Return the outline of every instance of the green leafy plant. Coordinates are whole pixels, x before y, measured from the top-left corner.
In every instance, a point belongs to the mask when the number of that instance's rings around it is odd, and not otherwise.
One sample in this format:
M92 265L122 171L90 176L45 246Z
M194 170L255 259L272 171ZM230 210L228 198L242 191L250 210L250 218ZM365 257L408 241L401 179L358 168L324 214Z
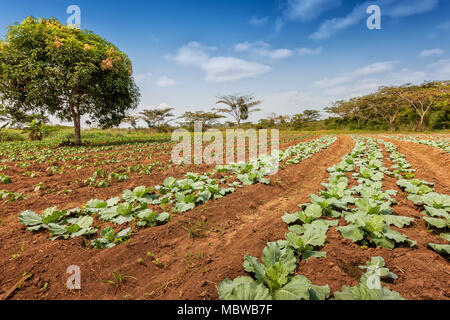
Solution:
M305 276L293 276L297 264L297 260L292 250L284 247L276 242L270 242L263 251L262 264L254 256L246 255L244 259L244 269L248 272L254 274L255 280L249 277L239 277L233 280L227 279L223 280L219 286L219 299L224 300L309 300L324 299L328 298L330 294L330 290L328 286L314 286Z
M0 183L4 184L8 184L12 183L12 181L10 177L6 175L0 174Z
M51 131L55 131L60 130L56 127L54 127L49 125L45 125L43 121L39 121L39 120L34 119L29 123L27 123L25 128L23 129L23 133L28 133L30 139L34 141L38 140L42 140L44 136L48 134Z
M120 268L118 272L111 271L111 277L110 279L102 280L100 281L102 282L113 286L116 290L120 288L121 286L127 282L127 279L132 279L137 280L135 277L123 274L122 270Z
M98 238L91 241L91 246L97 249L111 248L125 241L130 237L131 233L131 228L127 228L123 230L116 234L115 233L113 228L109 227L105 228L101 231L101 238Z
M361 277L359 285L353 287L343 286L341 292L334 292L334 296L336 300L405 300L400 294L386 287L382 287L380 281L381 278L386 278L397 279L397 276L391 272L385 266L385 262L383 258L378 256L371 259L366 265L359 268L367 269L366 273Z

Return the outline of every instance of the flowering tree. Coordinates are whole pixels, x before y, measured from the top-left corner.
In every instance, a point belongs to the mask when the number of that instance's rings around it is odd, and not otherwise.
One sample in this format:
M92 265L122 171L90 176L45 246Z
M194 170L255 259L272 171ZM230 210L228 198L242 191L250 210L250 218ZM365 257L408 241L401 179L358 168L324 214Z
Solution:
M119 125L128 110L137 108L140 94L132 76L132 64L128 57L111 43L92 33L63 25L53 18L48 20L28 17L20 24L9 27L5 41L0 41L0 100L10 111L49 113L64 121L72 121L74 125L76 146L81 144L81 115L88 115L91 122L96 122L103 128Z

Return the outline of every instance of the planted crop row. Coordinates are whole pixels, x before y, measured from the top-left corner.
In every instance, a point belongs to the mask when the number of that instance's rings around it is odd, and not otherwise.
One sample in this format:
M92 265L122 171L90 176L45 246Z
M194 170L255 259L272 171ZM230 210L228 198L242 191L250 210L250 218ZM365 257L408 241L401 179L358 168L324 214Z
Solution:
M51 145L44 144L41 142L25 142L3 143L0 146L0 158L4 157L0 162L22 162L29 161L32 163L48 163L52 164L56 161L64 162L71 161L82 161L96 159L96 161L89 161L91 162L117 163L113 161L123 161L123 159L116 159L123 155L125 159L128 154L135 160L145 159L149 155L155 155L155 151L160 151L161 154L167 154L176 142L170 141L170 136L165 136L162 140L141 142L135 142L131 141L125 144L117 144L117 140L113 145L91 146L81 146L76 148L68 147L50 148ZM311 135L293 136L285 135L281 137L281 143L308 137Z
M386 150L390 155L390 159L395 163L392 167L393 171L392 173L397 180L397 185L409 194L408 199L413 202L418 207L422 209L423 219L428 225L427 229L430 230L431 228L438 233L440 237L450 242L450 235L449 231L450 223L450 196L442 194L436 193L433 187L434 184L424 180L416 179L414 175L415 171L410 163L406 159L404 155L398 152L397 147L393 144L380 139L378 142L384 145ZM428 246L438 253L450 255L450 244L443 244L429 243Z
M318 195L310 194L311 203L298 205L303 210L292 214L286 214L281 218L289 227L285 239L274 242L269 242L263 251L262 264L257 258L247 255L244 258L243 268L254 277L239 277L233 280L225 279L219 284L219 298L226 300L302 300L324 300L330 298L330 286L315 286L304 276L296 274L298 260L306 260L312 257L325 258L327 253L319 250L325 243L327 233L330 227L338 225L339 221L334 219L344 217L349 224L338 229L345 237L364 246L370 243L393 249L396 242L406 242L412 246L416 243L388 227L392 224L401 227L410 223L413 219L391 215L390 205L395 202L390 196L396 191L381 191L383 175L382 154L373 143L367 143L361 139L356 138L355 148L336 165L328 169L330 176L327 183L322 184L325 190L320 191ZM363 267L368 271L360 278L360 284L354 287L342 286L342 292L334 292L334 299L403 299L398 293L381 286L370 286L375 274L380 278L388 277L394 279L398 278L386 268L383 257L375 257ZM349 189L349 181L345 173L354 171L358 166L360 171L354 173L353 177L358 180L359 186ZM356 204L356 209L350 210L349 205ZM359 199L353 195L359 195Z
M437 140L421 139L416 137L406 136L395 137L391 136L381 136L383 137L392 139L400 141L404 141L416 143L434 147L450 153L450 142L443 140Z
M214 172L201 175L194 173L187 173L184 179L178 179L171 177L165 179L163 185L148 188L143 185L132 190L124 190L121 197L117 197L104 201L95 199L91 200L83 207L70 210L59 210L55 207L48 208L40 215L32 211L27 210L19 214L19 221L26 225L29 231L34 231L45 229L50 232L49 238L53 240L61 238L68 239L82 236L86 239L96 234L98 230L94 225L94 216L102 221L119 225L131 223L132 227L124 229L116 235L110 226L101 231L101 237L91 241L91 245L96 248L108 248L125 241L130 237L135 228L143 228L163 224L169 221L173 215L167 211L178 213L190 210L213 199L219 199L235 191L237 187L258 183L270 183L266 176L272 173L279 158L280 153L274 153L273 155L252 159L245 163L233 164L226 166L217 166ZM326 136L311 142L300 143L308 148L298 147L298 151L303 159L310 157L313 152L329 147L337 138ZM235 176L236 181L230 182L233 177L228 176L218 179L213 178L215 173L225 171Z
M383 166L383 154L377 143L368 138L364 139L355 137L356 141L355 152L350 154L349 162L353 161L353 165L359 167L359 171L352 174L358 183L358 186L353 187L351 192L358 194L360 198L354 202L357 208L349 212L343 210L344 218L349 224L338 229L344 237L354 242L360 243L364 246L371 244L385 248L393 249L399 243L406 242L410 247L415 246L416 242L409 239L404 235L390 228L391 225L401 228L410 225L413 220L412 218L394 215L391 206L397 202L391 197L398 193L394 190L382 190L384 175L389 170Z

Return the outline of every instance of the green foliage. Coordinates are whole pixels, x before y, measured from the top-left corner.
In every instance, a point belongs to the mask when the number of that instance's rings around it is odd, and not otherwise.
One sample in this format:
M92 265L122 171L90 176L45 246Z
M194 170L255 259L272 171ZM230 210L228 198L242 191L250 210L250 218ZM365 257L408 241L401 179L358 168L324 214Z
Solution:
M305 276L292 276L296 268L297 260L293 252L290 248L286 248L279 242L269 242L263 252L262 263L255 258L249 255L245 255L243 267L246 271L254 274L255 280L249 277L239 277L233 280L227 279L223 280L219 286L219 299L224 300L269 300L273 299L278 300L323 300L329 297L330 291L329 286L314 286Z
M364 96L352 98L346 101L336 101L332 107L326 108L326 111L336 116L327 120L325 125L329 128L367 129L386 130L386 129L393 130L401 128L422 130L427 126L430 128L443 129L448 128L448 119L450 112L448 106L450 85L448 81L443 81L439 82L426 82L421 85L407 85L396 87L381 87L377 92Z
M341 292L335 292L334 296L336 300L405 300L400 294L386 287L382 287L380 281L381 278L386 278L397 279L397 276L391 272L385 266L385 260L379 256L378 257L374 257L368 262L366 266L361 266L362 269L367 269L366 273L361 277L359 285L353 287L343 286Z
M38 121L34 119L29 123L27 123L25 128L23 129L23 133L28 133L31 140L34 141L38 140L38 141L42 140L44 136L49 135L47 134L51 131L56 131L59 129L58 128L47 125L45 125L43 121Z
M210 127L216 124L216 120L223 118L225 117L214 112L194 111L196 112L186 112L181 116L178 118L184 119L184 122L180 125L188 127L189 129L193 129L194 125L194 123L201 123L202 127L205 128Z
M19 216L19 221L27 226L29 231L36 231L40 229L48 229L50 232L51 241L62 237L66 239L81 236L90 236L96 233L98 230L92 227L93 222L93 218L88 216L82 216L76 217L79 211L78 210L68 211L58 211L55 207L45 209L41 216L30 210L22 212Z
M216 97L219 99L215 104L221 104L227 106L223 108L213 109L218 113L227 114L234 118L239 128L242 120L247 120L252 113L257 112L262 110L255 107L263 101L256 100L254 96L248 95L224 95Z
M117 245L122 243L128 239L131 234L131 228L127 228L123 230L116 234L115 233L113 228L109 227L107 227L101 231L101 238L98 238L92 241L91 244L95 249L98 249L111 248Z
M73 121L75 129L75 143L80 145L80 117L85 114L103 128L119 125L128 110L136 107L139 100L139 91L132 78L132 68L130 59L112 44L90 32L64 26L55 19L36 19L28 16L21 24L9 26L5 41L0 44L0 94L4 103L12 113L28 111L53 115L64 121Z
M25 199L29 197L25 196L21 193L10 192L6 190L0 190L0 199L5 200L5 202L12 202Z
M8 184L12 183L12 181L10 177L6 175L2 174L0 174L0 183L4 184Z
M447 254L449 257L450 253L450 245L448 244L439 244L429 243L428 246L435 251L441 254Z
M161 108L147 109L140 112L140 118L146 122L149 128L156 129L164 133L165 128L167 127L170 120L175 115L171 112L175 109L168 106L168 108Z

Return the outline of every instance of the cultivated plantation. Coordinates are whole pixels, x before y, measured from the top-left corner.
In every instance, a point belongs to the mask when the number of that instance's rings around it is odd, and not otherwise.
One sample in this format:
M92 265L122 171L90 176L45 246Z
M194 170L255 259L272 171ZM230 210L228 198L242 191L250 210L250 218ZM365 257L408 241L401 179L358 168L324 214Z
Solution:
M450 202L449 137L445 135L331 135L282 132L280 136L280 150L239 163L223 165L174 165L170 154L174 144L167 134L152 135L141 141L124 136L99 136L83 147L55 147L55 141L2 143L0 151L2 192L1 221L0 293L4 299L260 299L448 299L450 293L445 283L448 278L450 246L449 242ZM81 290L68 290L68 266L78 266L81 271ZM281 164L273 175L275 163Z
M69 5L66 25L55 18L21 17L36 4L19 8L2 5L1 19L20 16L22 23L10 22L0 40L0 300L225 300L207 303L230 310L264 307L267 316L277 316L287 303L248 304L229 300L322 300L329 305L331 300L450 300L450 61L441 47L412 53L421 38L444 47L449 23L436 27L426 22L428 36L411 24L395 30L398 19L419 14L431 14L440 1L376 1L383 7L363 1L322 1L286 0L257 2L265 16L237 21L249 13L259 12L250 0L236 7L235 1L142 1L101 3L78 0L90 11L86 18L88 28L81 27L81 7ZM159 302L145 304L146 311L159 307L169 316L178 307L178 315L214 314L215 308L176 301L174 308ZM353 34L349 32L368 14L370 20ZM34 10L53 14L52 6L40 5ZM318 45L341 32L346 38ZM97 34L89 28L102 31L112 42ZM326 12L328 18L319 23L320 16ZM414 29L414 36L403 34Z

